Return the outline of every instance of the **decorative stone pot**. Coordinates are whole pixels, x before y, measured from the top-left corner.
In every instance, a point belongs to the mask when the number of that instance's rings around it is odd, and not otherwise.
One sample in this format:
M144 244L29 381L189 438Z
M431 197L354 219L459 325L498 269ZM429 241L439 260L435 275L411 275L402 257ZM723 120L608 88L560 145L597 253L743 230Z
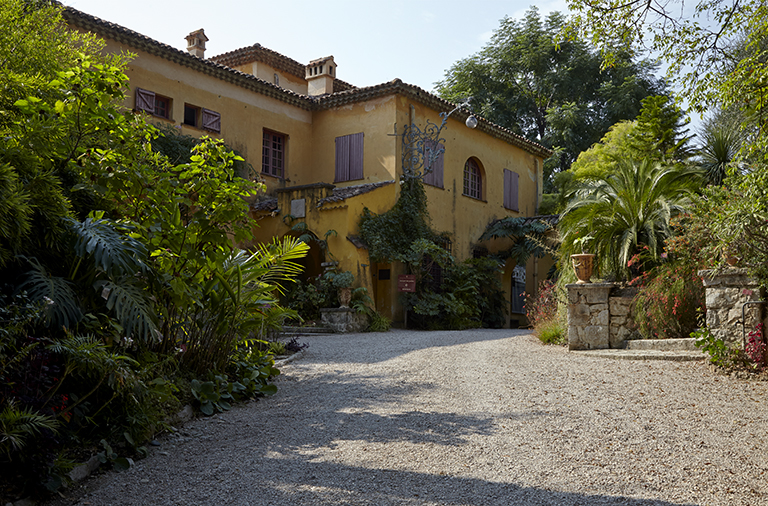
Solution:
M575 273L578 279L577 283L582 284L591 283L590 279L592 275L594 266L594 254L573 254L571 257Z
M351 287L345 287L339 289L338 295L340 303L340 308L345 308L349 307L350 301L351 301L352 289Z

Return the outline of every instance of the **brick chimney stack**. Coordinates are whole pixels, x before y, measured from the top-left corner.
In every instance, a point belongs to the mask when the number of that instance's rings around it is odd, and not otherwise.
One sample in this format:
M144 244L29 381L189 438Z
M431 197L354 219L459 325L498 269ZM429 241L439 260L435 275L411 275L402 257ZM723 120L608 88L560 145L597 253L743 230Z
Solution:
M186 37L187 45L187 49L189 53L202 59L204 59L205 46L205 42L209 40L205 35L203 28L192 32Z

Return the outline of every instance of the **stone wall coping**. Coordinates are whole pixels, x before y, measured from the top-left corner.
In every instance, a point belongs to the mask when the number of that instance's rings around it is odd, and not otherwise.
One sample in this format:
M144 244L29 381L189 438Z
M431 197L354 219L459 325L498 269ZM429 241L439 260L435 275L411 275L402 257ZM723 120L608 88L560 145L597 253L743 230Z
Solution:
M732 267L721 269L708 269L697 271L698 276L701 277L705 287L710 286L724 285L729 286L755 286L759 285L759 281L751 275L748 269Z
M600 289L603 290L607 289L611 289L619 285L615 283L586 283L582 284L574 283L566 285L566 288L584 289L591 290L596 290Z

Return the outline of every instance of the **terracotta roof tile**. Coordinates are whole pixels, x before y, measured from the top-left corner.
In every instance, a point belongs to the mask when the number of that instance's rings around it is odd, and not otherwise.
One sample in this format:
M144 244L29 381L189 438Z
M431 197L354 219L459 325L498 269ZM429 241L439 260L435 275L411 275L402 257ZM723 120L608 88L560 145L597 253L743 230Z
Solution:
M250 205L250 211L265 211L269 212L274 211L278 209L278 199L273 197L269 197L259 201L255 202Z
M63 11L64 18L68 23L177 63L253 91L307 110L328 109L392 94L400 94L438 111L452 110L456 105L420 88L397 79L390 82L368 87L358 88L338 79L334 81L334 93L315 97L298 94L256 77L233 69L219 62L226 62L230 65L237 65L258 54L277 65L284 65L285 71L298 72L304 78L304 66L298 62L257 44L208 59L202 59L111 22L106 21L66 6ZM550 157L552 151L505 128L479 117L477 129L543 158ZM463 109L454 114L459 119L464 120L468 115Z
M381 182L334 188L332 195L329 196L318 201L318 208L319 208L326 204L340 202L349 198L361 195L396 182L393 180Z
M215 77L301 108L310 111L313 107L313 102L309 97L292 92L249 74L244 73L206 59L202 59L191 54L155 40L117 24L109 22L66 6L62 12L67 23L163 58L178 64Z
M395 93L400 94L438 111L451 111L456 105L416 86L405 83L401 79L396 79L387 83L321 96L316 99L320 108L327 109L372 99ZM517 146L527 151L545 158L551 156L552 151L544 146L529 140L501 126L477 116L478 122L477 130L478 130ZM455 112L453 116L463 121L470 115L462 109Z

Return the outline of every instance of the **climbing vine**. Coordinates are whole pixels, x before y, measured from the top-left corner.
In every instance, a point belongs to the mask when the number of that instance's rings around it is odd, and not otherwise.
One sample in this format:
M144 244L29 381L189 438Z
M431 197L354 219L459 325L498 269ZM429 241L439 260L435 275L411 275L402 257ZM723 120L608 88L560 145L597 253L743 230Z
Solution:
M500 327L504 325L507 306L499 278L499 270L504 266L494 259L471 259L457 264L454 258L443 246L448 234L440 234L430 228L426 194L421 180L417 178L406 178L402 183L400 197L391 210L381 214L374 214L368 208L364 209L359 228L361 237L368 246L371 259L378 262L398 261L406 265L409 273L416 275L416 292L401 294L401 302L409 312L409 324L419 328L436 329L457 329L477 327Z

